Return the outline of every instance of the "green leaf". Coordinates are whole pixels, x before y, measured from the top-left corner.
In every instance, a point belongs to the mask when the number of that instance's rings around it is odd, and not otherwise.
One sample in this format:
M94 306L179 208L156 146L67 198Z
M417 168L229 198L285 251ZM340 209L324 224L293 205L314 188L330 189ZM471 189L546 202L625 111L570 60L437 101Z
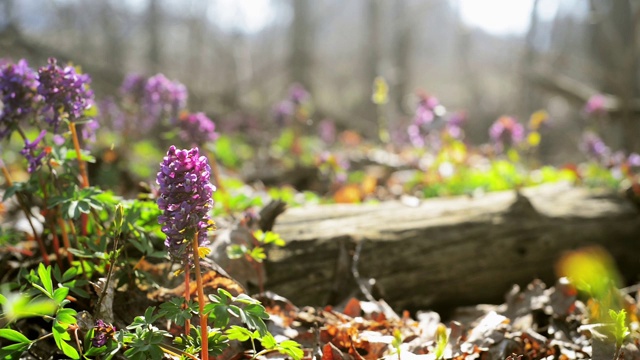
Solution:
M11 329L0 329L0 337L4 338L11 341L21 343L27 343L27 344L31 343L31 340L30 340L25 336L19 332Z
M53 286L51 276L51 267L49 266L45 267L43 263L40 263L38 269L38 273L40 280L42 283L46 292L45 294L49 296L51 298L53 295Z
M79 215L79 212L77 211L78 201L70 201L68 204L68 208L67 213L68 217L72 219L76 219Z
M275 339L271 334L267 333L260 339L261 344L262 344L265 349L274 349L277 345L277 343Z
M58 323L54 323L54 326L52 327L52 331L55 342L58 348L63 351L64 354L70 358L75 360L80 358L78 353L75 348L74 348L67 343L71 338L65 327L60 326Z
M76 315L77 317L77 311L69 308L70 309L60 309L56 315L56 321L66 328L70 325L76 324L77 320Z
M53 294L53 299L58 303L60 303L65 299L69 292L69 288L65 287L61 287L57 289L56 289Z
M244 245L240 245L234 244L227 247L227 255L229 259L238 259L243 257L248 251L247 247Z
M60 282L66 282L74 278L78 273L78 268L76 267L72 267L67 270L64 273Z
M230 340L246 341L253 337L253 333L247 329L239 326L233 325L225 332L229 339Z
M8 300L7 299L4 295L0 294L0 305L4 305L6 304Z
M0 359L19 359L21 354L25 352L31 344L23 343L16 343L9 345L5 346L0 349Z

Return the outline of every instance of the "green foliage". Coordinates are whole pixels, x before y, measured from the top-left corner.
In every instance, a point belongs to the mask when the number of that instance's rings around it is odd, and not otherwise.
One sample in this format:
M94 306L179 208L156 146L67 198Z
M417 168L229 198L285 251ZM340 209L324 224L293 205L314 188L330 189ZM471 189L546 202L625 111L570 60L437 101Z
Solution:
M254 349L252 360L268 352L276 351L289 356L295 360L300 360L304 354L304 353L300 346L297 342L291 340L287 340L277 343L274 337L269 332L262 334L259 330L251 331L245 328L233 325L226 332L226 334L230 340L237 340L242 342L250 340ZM261 342L260 343L265 350L255 353L255 341Z
M158 314L163 317L181 326L185 326L185 321L191 319L193 314L197 313L198 308L198 304L190 300L187 304L186 299L177 297L161 304Z
M613 335L616 341L617 348L621 347L626 337L630 335L630 331L626 323L626 311L623 309L617 312L612 309L609 310L609 315L613 322Z
M232 296L229 292L223 289L218 289L218 295L211 294L209 297L212 302L204 306L204 311L214 323L214 327L223 328L228 326L231 316L238 318L252 330L258 330L260 334L267 334L267 328L264 320L270 318L264 307L256 300L245 294L241 294L236 297Z
M88 214L90 213L91 209L98 210L102 210L104 206L103 202L98 200L97 197L103 191L93 187L79 189L77 185L70 187L68 187L62 195L54 196L49 199L48 207L53 208L57 206L61 206L63 218L68 219L78 219L81 213Z
M442 324L439 324L436 331L436 346L434 354L436 359L443 359L445 350L448 343L449 337L446 327Z
M69 344L71 337L67 330L76 323L77 311L71 308L65 308L70 302L66 298L70 289L59 284L55 290L52 278L52 270L50 266L45 266L41 263L36 271L29 272L29 283L37 295L33 295L34 291L27 293L12 294L0 297L0 302L3 308L3 315L12 323L19 319L27 317L42 317L52 321L51 333L58 348L68 357L72 359L79 359L80 355L76 349ZM14 357L26 351L31 344L37 340L32 341L23 336L16 336L15 331L8 329L0 329L1 336L17 343L1 349L0 355Z

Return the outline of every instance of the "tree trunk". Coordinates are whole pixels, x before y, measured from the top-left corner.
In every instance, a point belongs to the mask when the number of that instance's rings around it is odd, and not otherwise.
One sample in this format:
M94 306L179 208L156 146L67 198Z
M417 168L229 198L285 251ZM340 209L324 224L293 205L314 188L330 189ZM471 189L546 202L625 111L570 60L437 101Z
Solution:
M291 72L291 81L301 83L308 91L311 87L310 80L311 55L312 43L313 40L311 24L311 2L308 0L291 0L293 7L293 18L291 28L291 51L289 60Z
M589 245L603 245L615 258L628 280L637 280L640 245L640 223L636 209L626 200L616 196L599 194L564 184L524 189L521 196L512 191L492 193L476 199L461 197L427 200L415 207L396 202L385 202L380 204L315 206L289 209L277 220L274 230L288 242L284 248L275 248L270 251L266 265L267 279L266 288L291 299L295 304L320 306L340 302L356 293L357 285L366 285L366 279L375 279L377 288L384 299L398 309L425 309L430 307L442 311L456 306L490 302L499 303L513 284L525 285L537 277L550 284L555 278L554 265L563 252ZM353 270L357 270L364 279L356 279Z
M161 7L160 0L149 0L149 5L147 13L148 51L147 54L147 65L150 71L154 74L161 71L161 36L160 32L161 28Z

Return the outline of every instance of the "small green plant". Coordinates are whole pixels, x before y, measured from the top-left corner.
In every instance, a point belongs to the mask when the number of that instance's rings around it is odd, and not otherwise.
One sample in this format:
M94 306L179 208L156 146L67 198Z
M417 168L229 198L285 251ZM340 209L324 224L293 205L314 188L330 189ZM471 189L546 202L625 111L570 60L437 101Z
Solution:
M400 330L398 329L394 329L393 336L392 345L394 349L397 356L398 360L401 360L401 345L403 342L402 334Z
M447 330L445 325L439 324L436 331L436 337L435 358L438 360L443 359L446 348L449 340Z
M613 321L612 328L612 332L616 342L616 354L613 359L618 359L621 351L624 340L630 335L630 331L626 324L626 311L623 309L617 312L611 309L610 308L609 315Z
M69 287L59 286L54 289L51 266L46 266L41 263L37 270L37 276L32 272L32 277L36 277L30 284L32 288L27 292L9 294L8 296L0 295L0 303L3 308L2 317L7 319L10 324L22 318L33 317L39 317L52 322L51 332L34 340L29 339L15 330L8 328L0 330L0 336L16 343L0 349L0 358L17 358L36 342L53 336L56 346L68 357L72 359L80 359L79 351L69 343L71 339L70 330L74 330L76 345L80 348L76 323L76 310L64 307L70 303L66 298L69 293Z

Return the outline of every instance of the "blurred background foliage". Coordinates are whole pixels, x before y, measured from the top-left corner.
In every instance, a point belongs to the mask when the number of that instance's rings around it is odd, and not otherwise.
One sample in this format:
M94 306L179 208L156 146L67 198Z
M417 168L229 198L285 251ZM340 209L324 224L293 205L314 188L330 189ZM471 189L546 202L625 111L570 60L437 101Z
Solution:
M446 109L467 111L466 138L476 144L487 142L489 124L506 113L525 122L534 111L547 109L553 131L545 135L537 155L546 163L558 165L582 159L578 147L584 129L595 128L614 150L639 151L637 116L640 112L639 45L640 3L629 0L495 0L478 2L473 0L243 0L1 0L0 5L0 56L16 60L23 57L33 64L44 64L50 56L79 65L93 77L92 87L98 97L116 93L126 74L133 72L148 76L160 73L185 84L189 91L189 108L208 113L222 134L238 131L258 135L277 129L272 117L273 105L286 96L290 83L301 83L313 96L314 113L307 125L315 128L324 118L334 120L339 129L354 129L365 137L377 137L375 125L381 115L387 119L393 136L404 137L418 100L416 89L438 97ZM383 76L389 87L389 102L384 106L372 105L372 87L377 76ZM585 116L584 104L595 94L604 94L601 117Z

